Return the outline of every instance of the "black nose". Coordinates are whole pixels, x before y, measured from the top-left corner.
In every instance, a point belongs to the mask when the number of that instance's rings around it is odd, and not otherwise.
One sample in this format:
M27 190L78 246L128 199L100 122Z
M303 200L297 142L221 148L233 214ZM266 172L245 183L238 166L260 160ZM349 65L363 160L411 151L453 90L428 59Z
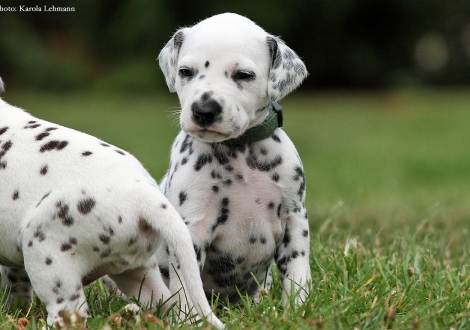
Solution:
M217 118L221 113L222 109L218 102L211 100L206 100L208 101L194 102L191 107L193 114L193 121L202 128L206 128L210 126L215 122Z

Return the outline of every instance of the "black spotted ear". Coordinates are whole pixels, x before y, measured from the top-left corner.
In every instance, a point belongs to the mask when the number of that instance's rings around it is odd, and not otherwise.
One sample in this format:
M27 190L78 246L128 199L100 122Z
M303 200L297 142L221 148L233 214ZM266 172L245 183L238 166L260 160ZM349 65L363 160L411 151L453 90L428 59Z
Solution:
M272 61L269 75L268 94L273 102L277 102L278 101L297 88L308 75L305 65L297 54L284 43L280 38L272 36L268 36L267 41Z
M160 67L165 77L166 82L170 92L175 92L175 85L177 70L177 66L179 51L184 40L184 36L183 29L179 29L172 37L161 51L158 57Z

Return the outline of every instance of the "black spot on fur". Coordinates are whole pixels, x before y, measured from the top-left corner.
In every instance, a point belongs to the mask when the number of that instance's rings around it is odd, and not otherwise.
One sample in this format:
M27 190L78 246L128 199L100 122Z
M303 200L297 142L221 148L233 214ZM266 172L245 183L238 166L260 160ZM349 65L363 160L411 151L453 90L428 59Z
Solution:
M63 243L61 246L61 251L64 252L69 250L72 249L72 245L71 244L67 242L68 243Z
M92 154L92 152L88 151L86 151L81 154L84 156L88 156Z
M0 153L0 158L5 155L7 151L11 148L13 144L12 141L7 141L2 145Z
M99 236L100 242L101 240L103 244L109 244L110 240L110 236L104 234L100 234Z
M278 182L280 178L279 174L278 173L274 173L271 175L271 179L276 182Z
M30 123L29 121L30 125L27 125L23 128L26 129L32 129L42 126L39 124L33 124L37 122L33 121L30 121Z
M40 242L45 240L45 236L43 232L38 228L33 235L36 239L37 237Z
M131 246L132 245L137 241L138 237L132 237L128 239L128 246Z
M4 127L0 128L0 135L4 134L9 128L10 127Z
M48 171L48 166L46 165L44 166L40 169L40 174L42 175L46 175Z
M62 218L62 224L66 226L70 226L73 225L74 221L74 219L68 214L69 210L69 206L65 204L62 204L62 202L58 202L57 204L56 202L56 206L59 210L58 212L58 216L61 220Z
M69 300L72 301L74 301L78 299L79 297L80 299L80 294L78 293L76 293L72 295Z
M198 158L194 166L194 168L196 171L200 171L207 163L211 163L212 161L212 156L209 154L201 154Z
M309 231L307 230L303 230L302 234L304 238L305 237L308 237L309 233Z
M51 265L52 261L52 259L50 258L46 258L45 262L47 266L48 265Z
M10 273L8 273L7 277L10 282L13 283L17 283L18 279L13 275Z
M219 275L224 273L228 273L234 270L236 266L237 265L235 260L229 255L223 255L219 258L218 258L211 260L210 268L208 269L208 273L211 275Z
M46 132L45 132L38 134L36 137L36 141L40 141L46 137L50 135L50 133Z
M206 61L204 66L206 67L204 68L208 68L210 64L209 61Z
M100 258L104 258L109 257L111 253L111 249L109 248L107 249L101 253L100 254Z
M222 199L221 206L219 213L217 217L216 222L212 227L212 231L216 231L215 230L218 226L223 224L228 220L229 212L228 206L229 204L229 199L226 197Z
M96 203L94 199L90 198L86 198L86 199L80 201L77 205L78 211L82 214L88 214L92 210Z
M186 201L187 197L187 193L183 191L181 191L179 195L179 204L180 206Z
M41 146L40 151L41 153L47 151L57 150L61 150L65 148L68 144L70 142L66 141L61 141L53 140Z
M228 163L229 161L229 160L225 153L221 152L213 143L212 148L213 150L213 154L216 159L219 163L219 164L224 165Z
M14 200L20 199L19 198L19 191L17 190L15 191L14 192L12 198Z
M192 147L193 141L190 135L187 134L185 137L185 138L182 143L180 150L180 153L182 153L189 149L189 154L192 154Z
M222 178L221 174L217 172L214 170L212 170L211 173L211 177L214 179L220 179Z
M279 155L275 157L270 161L265 160L261 160L259 159L257 154L252 147L250 147L248 156L246 159L247 164L250 168L255 169L266 172L271 170L282 163L282 157Z
M196 255L197 259L197 261L201 261L202 255L202 251L201 247L198 246L194 244L193 245Z
M125 155L125 153L123 151L119 150L115 150L118 154Z
M287 247L291 241L291 236L290 231L288 226L286 226L284 235L282 243L284 243L284 246Z
M215 185L213 186L212 187L212 191L217 194L219 191L219 187Z

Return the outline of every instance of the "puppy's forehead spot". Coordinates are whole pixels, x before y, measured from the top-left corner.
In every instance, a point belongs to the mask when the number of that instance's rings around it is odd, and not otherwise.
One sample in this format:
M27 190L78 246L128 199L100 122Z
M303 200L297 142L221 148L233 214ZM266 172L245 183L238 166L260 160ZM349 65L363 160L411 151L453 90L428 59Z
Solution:
M202 94L201 99L203 101L208 101L210 99L214 92L212 90L207 92L206 92Z

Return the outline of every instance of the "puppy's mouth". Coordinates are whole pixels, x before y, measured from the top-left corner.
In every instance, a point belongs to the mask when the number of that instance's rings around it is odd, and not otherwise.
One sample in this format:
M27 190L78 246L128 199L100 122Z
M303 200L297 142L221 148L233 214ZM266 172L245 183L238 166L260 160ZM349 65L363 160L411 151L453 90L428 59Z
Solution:
M203 142L210 143L214 143L221 142L228 139L232 138L232 134L224 133L211 129L206 128L203 128L199 129L185 130L186 132L195 138Z

